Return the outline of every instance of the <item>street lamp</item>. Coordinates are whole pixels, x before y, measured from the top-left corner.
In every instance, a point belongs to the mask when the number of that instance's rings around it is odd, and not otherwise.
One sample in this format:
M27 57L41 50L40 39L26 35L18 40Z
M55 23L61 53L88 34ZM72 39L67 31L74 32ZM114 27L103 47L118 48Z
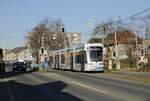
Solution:
M53 36L53 40L57 39L55 38L57 37Z

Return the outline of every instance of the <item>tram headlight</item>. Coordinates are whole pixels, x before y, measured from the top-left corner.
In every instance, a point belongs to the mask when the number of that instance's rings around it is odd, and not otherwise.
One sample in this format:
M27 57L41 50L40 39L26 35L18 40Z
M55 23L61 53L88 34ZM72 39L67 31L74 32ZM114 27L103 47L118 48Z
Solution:
M89 63L89 65L93 65L93 63Z
M103 63L98 63L98 65L103 65Z

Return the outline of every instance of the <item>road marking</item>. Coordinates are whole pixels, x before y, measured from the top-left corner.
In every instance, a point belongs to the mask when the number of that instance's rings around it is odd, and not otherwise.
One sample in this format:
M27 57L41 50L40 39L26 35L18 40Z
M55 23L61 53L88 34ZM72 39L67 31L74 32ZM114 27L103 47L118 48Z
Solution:
M93 90L97 92L105 94L109 94L109 92L107 92L101 89L97 89L93 87L91 87L85 84L80 83L73 81L69 82L83 87L86 88Z
M33 76L34 75L30 76L32 75L23 75L30 79L34 81L40 83L44 83L48 81L45 81Z
M51 73L50 76L47 74L40 73L40 75L48 76L50 78L56 79L67 83L71 83L79 86L93 90L97 92L105 94L109 94L110 93L101 89L96 89L98 88L91 87L85 84L74 81L66 77L55 73Z

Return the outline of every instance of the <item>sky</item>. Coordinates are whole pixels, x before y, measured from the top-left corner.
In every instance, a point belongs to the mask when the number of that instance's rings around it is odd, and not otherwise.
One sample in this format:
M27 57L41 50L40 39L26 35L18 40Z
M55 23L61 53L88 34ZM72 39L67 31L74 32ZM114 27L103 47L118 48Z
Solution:
M93 26L98 23L106 20L109 18L125 18L132 15L137 13L149 7L150 7L150 0L0 0L0 47L3 48L12 48L20 46L23 46L25 43L25 37L27 33L28 32L36 26L42 20L48 17L48 18L55 19L61 19L65 25L65 27L66 31L71 32L81 32L82 34L82 42L86 42L90 36L90 32L92 31L92 28L89 28L87 24L89 21L93 21Z

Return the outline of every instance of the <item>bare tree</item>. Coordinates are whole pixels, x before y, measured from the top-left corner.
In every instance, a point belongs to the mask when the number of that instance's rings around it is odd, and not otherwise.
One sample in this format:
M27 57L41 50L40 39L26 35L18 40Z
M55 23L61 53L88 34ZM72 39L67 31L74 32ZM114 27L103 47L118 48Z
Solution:
M47 23L45 23L48 29L48 30L45 35L45 46L46 44L45 48L46 47L50 50L54 50L64 48L65 46L69 46L68 45L67 37L65 32L62 32L62 28L64 28L64 24L63 23L60 19L52 20L51 21L47 19L44 21Z
M47 29L44 24L41 23L39 24L30 32L28 32L26 38L27 36L27 44L29 44L29 46L33 51L34 58L35 56L37 60L36 60L38 63L38 52L41 47L42 43L42 36L43 34Z
M121 31L126 30L126 25L121 21L123 20L114 20L110 18L106 21L104 21L96 25L92 33L94 35L103 35L105 38L108 34L113 33L116 31Z
M146 39L150 39L150 28L149 30L150 26L150 12L149 14L142 16L138 16L131 19L130 28L132 28L132 30L137 31L141 37L145 38Z
M126 28L126 24L124 24L121 20L117 20L109 19L108 20L100 23L96 25L92 33L92 35L96 36L102 39L102 42L104 45L108 43L105 42L108 42L109 38L108 40L107 38L109 34L114 34L114 32L121 31L129 30Z
M64 28L64 25L60 19L52 20L47 18L43 20L42 19L41 23L38 24L34 29L29 32L28 33L26 37L27 43L33 51L34 56L37 58L37 62L38 60L38 54L40 48L41 50L41 47L45 47L43 48L50 50L55 50L63 48L67 46L68 46L68 44L67 37L65 32L62 32L62 28Z

